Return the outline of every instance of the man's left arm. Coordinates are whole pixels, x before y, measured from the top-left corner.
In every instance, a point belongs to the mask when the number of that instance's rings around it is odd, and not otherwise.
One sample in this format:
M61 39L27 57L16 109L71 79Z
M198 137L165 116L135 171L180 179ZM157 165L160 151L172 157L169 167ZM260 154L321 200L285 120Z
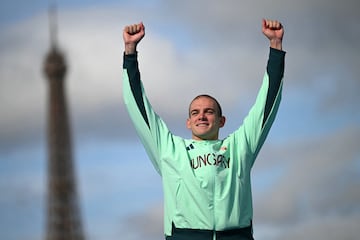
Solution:
M279 21L273 20L268 20L262 19L262 31L265 36L269 39L270 43L270 52L266 70L269 78L269 84L266 102L263 120L263 127L269 116L271 110L274 104L276 96L279 91L284 72L284 63L285 53L282 49L282 41L284 33L284 29L282 25Z
M269 83L266 101L264 114L262 126L263 124L263 127L267 120L275 102L276 96L277 96L280 89L284 73L285 57L285 52L274 48L270 48L269 58L268 61L266 70L269 79Z
M276 115L281 99L282 85L282 81L284 73L284 65L285 53L282 49L282 39L284 31L280 22L271 20L263 20L262 29L263 33L270 40L270 51L265 74L264 75L263 82L256 99L255 103L250 110L249 114L245 118L242 127L240 127L239 132L244 134L248 151L252 153L252 158L251 165L252 165L268 134Z

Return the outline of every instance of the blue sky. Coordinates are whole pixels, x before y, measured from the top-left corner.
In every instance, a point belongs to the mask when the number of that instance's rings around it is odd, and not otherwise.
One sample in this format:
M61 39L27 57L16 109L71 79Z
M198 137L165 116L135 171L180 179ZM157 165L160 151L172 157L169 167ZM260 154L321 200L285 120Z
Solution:
M150 163L136 135L124 108L121 89L122 55L122 29L127 24L143 21L146 27L146 35L138 48L141 73L148 96L157 112L161 115L175 134L188 138L190 134L185 127L188 103L196 94L205 92L216 96L221 103L228 122L220 134L224 137L238 127L254 101L264 72L268 53L268 42L261 33L261 18L273 18L281 20L285 27L284 48L287 53L282 103L277 118L252 172L254 203L254 229L256 239L304 239L304 232L316 239L357 239L359 234L360 212L360 113L358 109L360 94L358 40L360 36L359 17L356 0L336 1L332 0L272 1L198 0L168 1L163 0L141 1L58 1L58 42L66 57L69 68L66 78L66 92L70 114L75 162L83 223L87 238L92 240L105 239L162 239L162 197L161 180ZM45 233L46 169L46 116L47 86L42 71L43 58L49 47L47 1L0 1L0 179L0 239L42 239Z

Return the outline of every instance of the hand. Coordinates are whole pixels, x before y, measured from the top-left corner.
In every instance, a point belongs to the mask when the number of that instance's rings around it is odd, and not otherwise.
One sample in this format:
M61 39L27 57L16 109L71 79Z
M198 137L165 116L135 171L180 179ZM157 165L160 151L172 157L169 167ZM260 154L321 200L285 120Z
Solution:
M262 31L265 36L270 40L270 47L282 50L282 40L284 33L284 29L282 25L279 21L275 20L267 20L263 19L262 22Z
M125 46L125 54L132 54L136 52L136 49L137 45L145 35L145 28L142 22L138 24L136 24L125 26L125 27L123 31L123 38Z

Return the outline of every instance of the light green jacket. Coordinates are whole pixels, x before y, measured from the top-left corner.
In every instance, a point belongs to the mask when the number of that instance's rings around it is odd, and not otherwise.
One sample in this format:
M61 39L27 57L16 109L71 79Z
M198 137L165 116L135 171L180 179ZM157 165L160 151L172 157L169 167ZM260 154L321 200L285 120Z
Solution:
M141 140L152 163L162 178L164 197L164 231L165 235L171 236L172 222L178 228L204 229L211 230L223 230L249 226L253 217L250 171L273 122L280 103L281 95L284 60L285 53L271 49L267 69L255 103L239 128L223 140L205 141L197 141L173 135L164 122L154 111L145 93L140 77L137 60L137 54L124 56L123 87L123 95L126 107ZM280 72L279 76L273 74L279 83L273 95L273 99L268 100L269 82L269 67L274 66L276 72ZM268 114L264 114L267 101L271 101Z

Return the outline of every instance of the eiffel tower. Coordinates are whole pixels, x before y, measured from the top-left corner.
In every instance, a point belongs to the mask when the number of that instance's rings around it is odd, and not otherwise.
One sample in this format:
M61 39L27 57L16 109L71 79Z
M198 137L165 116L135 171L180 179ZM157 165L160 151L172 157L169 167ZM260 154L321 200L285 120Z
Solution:
M65 76L67 68L65 58L57 46L56 9L55 4L49 8L50 36L50 49L44 61L44 72L48 82L48 114L47 119L48 167L47 205L46 224L46 240L85 240L81 222L80 211L77 194L75 173L72 156L71 132L65 93Z

